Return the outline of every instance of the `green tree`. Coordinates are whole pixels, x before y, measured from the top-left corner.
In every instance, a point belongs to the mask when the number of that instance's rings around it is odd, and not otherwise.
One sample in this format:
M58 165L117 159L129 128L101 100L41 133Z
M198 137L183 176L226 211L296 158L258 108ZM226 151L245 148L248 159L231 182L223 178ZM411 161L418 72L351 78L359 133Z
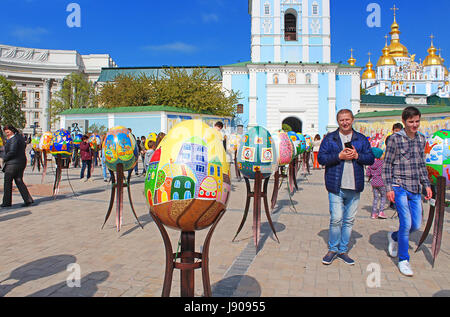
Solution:
M25 114L21 109L22 99L17 89L18 88L14 88L14 83L8 80L4 77L0 75L0 126L5 126L3 125L9 124L19 129L25 128L26 122Z
M363 88L362 87L361 85L360 90L360 96L367 95L368 92L367 89Z
M98 106L94 83L89 81L84 74L74 72L64 78L61 90L54 93L50 101L49 116L52 123L58 120L58 115L62 112L69 109L86 108L92 108Z
M290 127L288 124L282 124L282 130L286 132L292 131L291 125Z
M160 76L153 76L147 77L143 75L136 77L128 75L120 75L116 77L115 81L104 85L99 95L99 101L105 108L124 106L140 106L144 105L167 106L171 106L181 108L187 108L202 113L210 113L215 115L232 116L235 114L235 106L238 102L239 98L239 94L233 91L224 92L220 83L220 79L216 76L212 76L203 68L196 68L189 72L185 69L173 68L165 68Z
M94 124L89 126L88 130L90 133L94 133L100 135L107 134L105 133L109 130L105 127L107 126Z

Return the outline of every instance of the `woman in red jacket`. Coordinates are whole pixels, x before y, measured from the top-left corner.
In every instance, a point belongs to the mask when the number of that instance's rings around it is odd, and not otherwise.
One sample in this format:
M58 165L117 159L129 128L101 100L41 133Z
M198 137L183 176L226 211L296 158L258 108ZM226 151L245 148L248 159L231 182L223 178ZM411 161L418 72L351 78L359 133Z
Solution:
M80 177L81 180L87 181L91 178L92 153L92 151L88 143L87 142L88 138L87 134L82 137L82 141L80 145L80 156L82 161L82 165ZM87 176L86 180L84 180L84 172L86 168L87 166Z

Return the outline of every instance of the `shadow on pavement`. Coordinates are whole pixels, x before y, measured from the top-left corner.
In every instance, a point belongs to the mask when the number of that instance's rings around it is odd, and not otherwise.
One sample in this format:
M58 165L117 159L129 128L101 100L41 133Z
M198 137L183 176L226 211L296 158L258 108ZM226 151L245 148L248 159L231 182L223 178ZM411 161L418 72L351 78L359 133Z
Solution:
M0 296L4 296L10 292L11 290L28 282L53 275L66 270L68 264L75 263L76 261L76 257L72 255L57 255L40 259L26 264L15 269L10 273L9 277L1 281L0 282ZM4 283L9 280L17 280L12 284L6 284Z
M349 242L348 247L348 251L350 251L357 242L357 239L359 239L363 237L360 233L354 230L352 230L352 233ZM318 235L319 236L323 239L327 249L328 249L329 230L327 229L326 229L319 232Z
M212 285L212 293L213 297L232 297L235 291L239 289L240 293L246 293L244 294L239 294L239 296L246 297L261 297L261 289L260 285L256 279L250 276L244 275L235 275L224 279Z
M6 221L17 218L30 215L33 214L29 211L22 211L14 214L10 214L0 217L0 222Z
M49 296L54 297L91 297L96 294L98 290L97 286L106 280L110 275L108 271L96 271L98 272L93 272L83 277L79 282L79 287L75 286L70 287L66 280L60 283L41 290L27 296L28 297L45 297Z

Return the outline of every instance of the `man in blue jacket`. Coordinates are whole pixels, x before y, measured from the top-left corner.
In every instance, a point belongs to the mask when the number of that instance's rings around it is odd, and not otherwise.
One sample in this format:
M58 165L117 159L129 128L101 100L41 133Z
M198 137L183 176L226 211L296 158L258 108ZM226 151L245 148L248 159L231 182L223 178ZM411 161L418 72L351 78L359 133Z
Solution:
M339 129L326 135L322 142L318 155L319 164L325 166L325 180L326 188L329 194L330 216L330 221L328 245L328 252L323 259L322 263L328 265L332 263L335 258L339 258L349 265L353 265L356 262L348 256L348 246L360 198L360 194L364 189L364 165L372 165L375 159L369 142L363 134L356 132L353 128L354 115L349 109L341 109L337 115L337 120Z

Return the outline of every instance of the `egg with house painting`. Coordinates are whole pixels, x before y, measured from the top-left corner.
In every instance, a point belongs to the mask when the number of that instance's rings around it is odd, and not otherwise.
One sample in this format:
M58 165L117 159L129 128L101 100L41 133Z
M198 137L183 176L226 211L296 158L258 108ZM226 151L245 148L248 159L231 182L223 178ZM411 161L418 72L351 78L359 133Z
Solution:
M73 148L73 140L71 136L69 131L64 129L60 129L53 133L52 138L50 144L50 150L49 148L50 153L54 156L60 155L64 158L66 158L71 157Z
M306 134L304 136L306 144L306 152L308 152L312 150L312 139L310 135Z
M436 179L440 176L444 176L447 182L447 186L450 186L450 130L439 130L433 134L433 136L428 139L425 147L426 161L426 165L430 181L434 184L436 184Z
M240 171L244 176L250 179L254 179L257 171L261 172L263 179L268 177L278 168L278 162L277 151L271 135L266 129L260 126L256 126L249 129L249 131L242 137L237 156L237 164Z
M50 146L52 139L53 135L52 132L47 131L49 132L44 132L42 136L40 138L39 145L39 149L41 149L43 151L48 151L50 150Z
M231 189L230 173L225 151L220 133L200 120L186 120L175 125L161 141L150 160L145 180L145 195L151 211L166 226L183 231L192 231L205 229L212 224L226 207Z
M134 136L129 131L125 126L117 126L108 130L103 143L103 147L105 155L105 163L107 168L113 171L117 171L117 165L122 163L124 172L133 168L134 168L138 160L139 153Z
M289 137L287 133L281 130L276 132L272 134L272 138L275 145L275 148L277 152L278 162L278 166L284 166L289 164L292 160L296 149L293 142Z

